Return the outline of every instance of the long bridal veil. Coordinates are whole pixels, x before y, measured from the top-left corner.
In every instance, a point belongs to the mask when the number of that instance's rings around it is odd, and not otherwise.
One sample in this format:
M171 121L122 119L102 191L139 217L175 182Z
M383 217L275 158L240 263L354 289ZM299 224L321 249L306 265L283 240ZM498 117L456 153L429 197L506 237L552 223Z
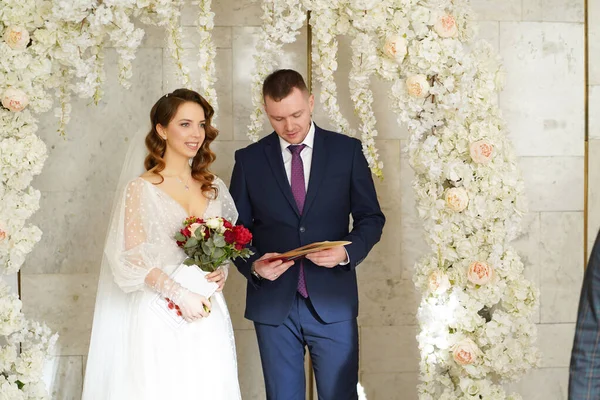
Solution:
M121 217L121 205L125 191L125 187L129 182L145 172L144 161L147 151L145 144L145 136L149 130L140 130L132 138L128 148L119 179L114 197L109 225L106 237L100 271L92 330L83 390L82 400L106 400L110 389L107 385L114 384L113 377L121 377L125 380L128 375L126 358L128 335L132 323L126 295L117 285L114 281L111 270L111 258L115 253L113 249L116 230Z

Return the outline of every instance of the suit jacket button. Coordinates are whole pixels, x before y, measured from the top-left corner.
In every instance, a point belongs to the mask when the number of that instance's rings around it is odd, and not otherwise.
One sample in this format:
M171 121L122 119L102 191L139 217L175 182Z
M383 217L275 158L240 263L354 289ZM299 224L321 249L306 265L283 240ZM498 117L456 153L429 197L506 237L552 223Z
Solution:
M300 227L299 230L301 233L304 233L306 229L304 228L306 227Z

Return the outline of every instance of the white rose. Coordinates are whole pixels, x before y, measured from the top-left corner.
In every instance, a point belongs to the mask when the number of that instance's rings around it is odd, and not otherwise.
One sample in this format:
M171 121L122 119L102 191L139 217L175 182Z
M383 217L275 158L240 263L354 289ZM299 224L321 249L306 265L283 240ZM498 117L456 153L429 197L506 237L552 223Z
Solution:
M418 74L407 78L406 82L407 88L409 95L419 98L425 98L429 93L430 86L426 76Z
M203 230L200 234L200 236L196 235L195 234L196 230L202 226L203 225L198 223L194 223L189 226L189 229L192 235L199 239L200 239L204 237L204 233Z
M447 190L445 197L447 207L454 211L459 212L463 211L467 207L469 203L469 198L467 193L464 188L458 187L460 188L451 188Z
M3 37L4 41L8 44L8 46L15 50L22 50L26 48L30 41L30 37L28 32L25 28L17 26L13 26L6 29Z
M470 155L474 162L480 164L485 164L489 162L492 158L494 149L492 144L485 140L482 140L474 142L470 145Z
M466 394L470 396L474 396L479 394L481 390L477 382L471 379L467 378L464 378L460 380L460 387L464 394Z
M389 57L393 59L398 63L401 63L407 53L407 43L406 39L401 36L397 35L393 35L386 38L383 50L385 54Z
M445 293L451 286L448 276L444 273L440 271L434 271L429 277L429 290L435 294L439 295Z
M479 285L484 285L489 283L493 276L493 267L484 262L476 261L470 264L468 272L468 280L473 283Z
M1 102L3 106L11 111L15 112L19 112L26 108L29 101L27 95L22 91L18 89L13 88L9 88L2 94Z
M479 354L480 350L476 344L472 340L467 338L457 343L453 346L453 357L456 362L461 365L467 365L472 364L476 361Z
M443 38L456 37L458 33L458 31L455 18L451 15L445 15L440 17L434 25L434 30L439 36Z
M206 221L206 226L211 229L216 230L220 229L223 225L223 223L221 219L217 217L213 217L215 218L211 218Z

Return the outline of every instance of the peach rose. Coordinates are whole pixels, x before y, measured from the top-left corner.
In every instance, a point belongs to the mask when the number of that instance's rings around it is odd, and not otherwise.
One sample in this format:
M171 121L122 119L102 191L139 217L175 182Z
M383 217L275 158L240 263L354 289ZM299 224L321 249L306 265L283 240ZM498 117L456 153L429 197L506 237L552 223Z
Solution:
M470 155L474 162L480 164L485 164L489 162L492 158L494 149L492 144L485 140L482 140L474 142L470 145Z
M468 280L473 283L479 285L484 285L490 282L493 276L493 267L484 262L476 261L470 264L468 272Z
M473 340L467 338L457 343L453 347L453 357L456 362L461 365L467 365L472 364L476 361L479 354L480 354L480 350L476 344Z
M194 223L189 226L189 229L193 236L200 239L201 237L202 239L202 235L199 237L195 235L196 230L203 225L199 224L200 223Z
M456 188L451 188L447 190L445 197L447 207L456 212L460 212L464 210L468 206L469 200L468 194L464 188L460 187Z
M2 105L11 111L15 112L19 112L23 110L27 107L28 103L28 98L26 94L22 90L12 88L8 88L3 94L1 100Z
M429 277L429 290L435 294L442 294L446 292L451 286L448 276L444 273L440 271L433 271Z
M26 48L30 41L30 37L28 32L25 28L18 26L7 27L3 36L4 41L6 42L8 46L15 50L22 50Z
M393 35L386 38L385 44L383 48L383 52L389 57L393 59L398 63L402 62L404 58L407 53L407 42L405 38L401 36L397 35Z
M456 37L458 33L458 29L457 27L455 18L451 15L444 15L438 19L438 20L434 25L434 30L439 36L443 38Z
M429 93L430 85L428 81L426 76L419 74L407 78L406 82L407 88L409 95L419 98L425 98Z

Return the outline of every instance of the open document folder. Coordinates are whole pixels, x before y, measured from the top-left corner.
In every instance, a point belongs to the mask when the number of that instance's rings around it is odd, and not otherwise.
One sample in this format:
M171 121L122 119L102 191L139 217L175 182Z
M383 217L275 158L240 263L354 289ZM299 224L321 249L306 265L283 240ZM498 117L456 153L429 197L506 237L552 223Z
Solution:
M316 252L329 249L340 246L344 246L353 243L349 241L324 241L322 242L317 242L306 245L284 253L276 256L265 259L262 261L272 261L279 260L288 261L293 260L304 257L305 255Z

